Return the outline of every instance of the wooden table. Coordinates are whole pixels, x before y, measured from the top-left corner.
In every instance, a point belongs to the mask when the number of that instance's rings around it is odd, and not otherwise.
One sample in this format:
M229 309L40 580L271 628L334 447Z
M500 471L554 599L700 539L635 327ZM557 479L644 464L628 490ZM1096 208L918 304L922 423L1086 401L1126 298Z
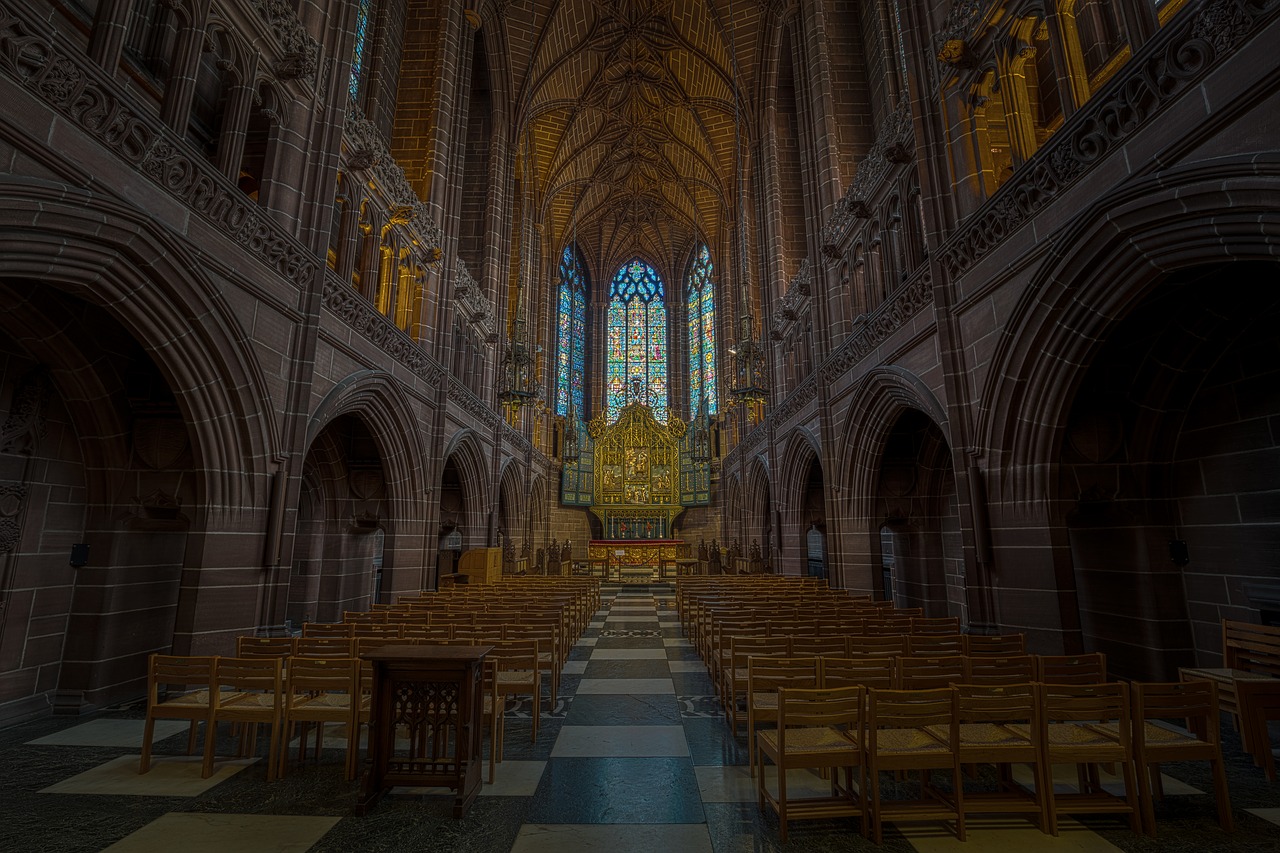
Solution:
M457 792L453 812L455 819L463 816L481 789L481 738L483 726L482 661L493 646L419 646L385 646L362 655L373 666L373 688L369 738L370 765L355 812L363 816L391 786L448 787ZM408 728L408 749L397 751L397 728Z

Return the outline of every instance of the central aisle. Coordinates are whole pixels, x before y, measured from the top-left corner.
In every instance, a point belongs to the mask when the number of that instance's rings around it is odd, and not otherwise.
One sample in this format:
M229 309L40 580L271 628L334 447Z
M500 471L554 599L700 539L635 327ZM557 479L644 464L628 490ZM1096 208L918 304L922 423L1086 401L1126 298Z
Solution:
M718 765L743 761L717 712L712 686L701 661L682 634L670 587L607 586L602 589L602 607L569 658L563 680L567 712L513 849L519 853L589 849L628 850L709 851L713 850L694 751ZM723 778L723 767L712 765L710 777Z

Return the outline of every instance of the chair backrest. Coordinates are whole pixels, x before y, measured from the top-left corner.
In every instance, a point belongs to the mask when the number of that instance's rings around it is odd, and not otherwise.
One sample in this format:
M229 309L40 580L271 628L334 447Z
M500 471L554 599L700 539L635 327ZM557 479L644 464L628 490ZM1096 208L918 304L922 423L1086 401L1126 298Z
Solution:
M780 687L816 689L820 687L820 671L819 658L815 656L797 657L752 656L748 661L748 695L776 692Z
M452 639L454 626L447 624L438 625L432 624L424 624L422 625L404 625L402 631L402 637L406 639L420 639L430 642L446 641Z
M274 657L219 657L214 670L216 688L230 688L234 691L249 692L271 692L279 694L282 682L283 659Z
M1037 674L1035 656L1022 654L1005 656L991 655L965 656L965 665L964 682L968 684L983 685L1017 684L1036 680Z
M148 677L148 701L156 701L161 687L167 688L178 688L184 692L194 689L212 690L214 686L214 671L217 658L213 656L177 656L154 654L149 656Z
M959 723L1027 723L1034 729L1038 728L1039 716L1039 699L1035 685L1028 681L1022 683L991 685L961 684L956 686L957 711Z
M354 696L359 690L359 660L354 658L314 658L291 658L288 662L286 677L286 690L287 704L292 705L295 696L319 693L346 693Z
M913 635L939 634L944 635L958 635L961 629L959 617L926 617L920 616L911 618L910 630Z
M849 636L849 649L851 654L866 654L880 656L899 656L906 653L906 637L900 634L864 635Z
M1048 656L1037 656L1037 680L1044 683L1063 684L1095 684L1107 681L1105 655L1100 652L1078 655Z
M237 638L237 657L287 657L293 653L294 643L294 637L258 637L242 636Z
M1200 737L1210 743L1217 743L1220 733L1218 696L1216 683L1206 680L1194 680L1185 682L1151 683L1135 682L1132 686L1132 711L1135 728L1147 720L1172 720L1181 725L1189 723Z
M319 623L307 622L303 624L302 637L306 638L317 637L334 637L343 638L352 636L353 625L346 623Z
M500 671L515 671L526 670L535 671L539 669L539 661L537 641L533 639L520 639L518 640L508 640L486 641L483 645L493 645L492 650L488 653L487 658L497 660Z
M837 688L825 688L811 689L782 687L778 691L778 726L781 741L785 744L785 730L790 727L816 727L827 726L854 733L856 737L861 732L866 689L856 685Z
M1025 653L1025 634L1018 633L999 635L983 635L969 634L965 635L965 653L969 655L989 654L996 655L1016 655Z
M793 636L791 643L791 653L796 656L803 656L810 655L843 657L848 655L848 641L843 635L830 634L832 635L806 636Z
M947 655L945 656L904 656L899 658L897 664L898 688L902 690L917 690L947 687L952 684L963 682L965 673L963 655Z
M388 615L386 611L344 611L343 622L354 624L367 623L385 623Z
M907 651L909 655L924 656L963 655L965 649L964 636L958 633L945 634L941 633L913 634L907 637Z
M900 729L933 726L946 726L953 729L957 726L956 707L956 692L952 687L906 690L881 690L872 688L868 692L867 724L869 729L890 728ZM870 736L874 742L875 734L873 730Z
M401 624L397 622L389 623L354 623L352 635L357 638L378 637L400 638L402 629Z
M295 656L320 657L332 657L347 658L355 656L355 640L351 638L327 637L304 637L297 639L294 652Z
M1131 714L1128 685L1121 682L1088 684L1071 684L1043 683L1039 685L1041 712L1045 723L1062 722L1084 722L1091 723L1114 722L1118 724L1124 739L1128 739Z
M896 686L895 658L886 656L853 656L851 657L823 657L822 662L822 687L831 689L857 685L867 688L892 689Z
M734 667L742 667L747 665L747 659L752 656L770 655L775 656L786 656L791 653L790 638L786 636L778 637L730 637L730 648Z

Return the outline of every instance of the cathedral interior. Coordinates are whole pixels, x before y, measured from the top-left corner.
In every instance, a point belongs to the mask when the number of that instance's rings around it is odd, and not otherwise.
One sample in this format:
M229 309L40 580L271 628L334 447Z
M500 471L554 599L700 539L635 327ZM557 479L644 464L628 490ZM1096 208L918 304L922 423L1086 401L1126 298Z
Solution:
M0 779L17 814L0 829L6 850L173 850L175 832L249 850L867 850L866 816L785 823L757 804L747 739L716 708L716 664L701 657L687 592L780 582L953 624L964 637L1020 635L1029 655L1104 655L1108 679L1126 684L1179 682L1181 669L1228 667L1224 623L1280 627L1280 38L1280 0L0 0L0 742L10 760ZM277 637L482 581L587 585L600 595L557 671L549 699L508 705L505 760L465 817L455 821L439 792L392 796L361 817L338 757L272 779L266 742L203 780L176 727L156 741L166 776L136 773L152 656L236 656L240 637ZM1280 842L1277 789L1253 760L1270 749L1222 717L1235 832L1219 827L1212 777L1198 764L1169 764L1154 837L1115 817L1079 816L1059 838L1024 820L970 828L970 849L1273 850ZM888 826L880 850L963 850L951 831Z

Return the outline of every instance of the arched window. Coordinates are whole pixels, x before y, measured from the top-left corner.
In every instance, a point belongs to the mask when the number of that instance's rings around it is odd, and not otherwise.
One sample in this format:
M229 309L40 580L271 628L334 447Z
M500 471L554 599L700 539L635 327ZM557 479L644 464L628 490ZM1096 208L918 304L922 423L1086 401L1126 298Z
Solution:
M349 93L352 100L359 101L369 44L369 31L372 14L372 0L358 0L358 4L353 53L349 86Z
M586 419L583 395L583 378L585 370L586 287L584 265L576 246L565 246L559 268L557 362L555 412L567 416L571 400L577 417Z
M715 292L712 276L714 269L708 248L704 243L696 250L687 280L686 297L689 344L690 419L699 414L704 398L706 402L706 414L713 415L717 413L716 331L714 302Z
M664 301L664 283L652 266L637 258L620 267L611 284L607 321L608 339L607 362L607 420L614 421L627 403L636 402L647 404L658 421L665 423L668 418L667 333L667 313Z

